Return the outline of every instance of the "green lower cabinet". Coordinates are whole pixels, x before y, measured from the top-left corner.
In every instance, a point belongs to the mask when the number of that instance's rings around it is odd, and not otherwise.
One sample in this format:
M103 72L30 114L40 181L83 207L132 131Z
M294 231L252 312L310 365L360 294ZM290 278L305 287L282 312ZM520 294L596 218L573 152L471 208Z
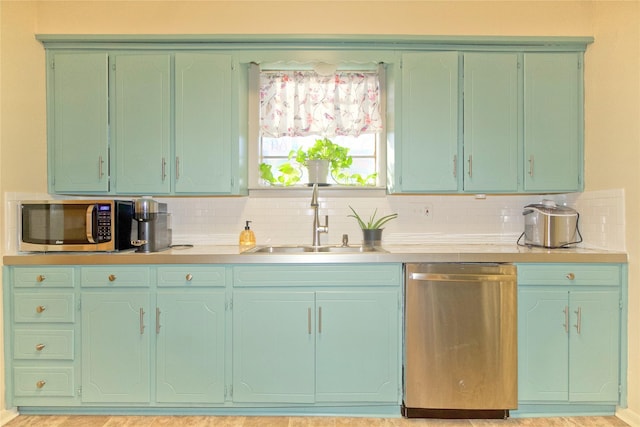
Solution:
M233 400L237 402L271 402L310 403L314 401L314 353L315 349L314 334L315 317L314 312L314 293L303 291L234 291L233 324Z
M339 405L348 403L398 405L400 398L400 301L401 265L276 266L256 266L236 267L234 271L233 314L233 401L242 403Z
M616 404L621 400L620 393L622 388L621 361L621 325L623 301L621 290L621 267L616 265L596 266L565 265L559 264L549 268L543 265L519 266L518 322L519 384L518 397L521 404Z
M167 403L181 402L188 403L223 403L225 395L224 372L225 290L192 292L181 289L168 291L158 291L156 314L156 353L157 357L156 390L156 401Z
M398 349L395 344L398 340L398 291L377 291L324 291L316 293L316 300L318 323L316 330L316 402L393 402L398 400Z
M113 403L146 403L150 401L150 334L154 332L150 317L150 293L145 292L111 291L85 293L82 297L82 401L94 403L108 402Z
M288 403L340 402L397 402L399 390L398 361L398 291L287 291L239 290L234 292L233 339L234 345L233 400L237 402Z

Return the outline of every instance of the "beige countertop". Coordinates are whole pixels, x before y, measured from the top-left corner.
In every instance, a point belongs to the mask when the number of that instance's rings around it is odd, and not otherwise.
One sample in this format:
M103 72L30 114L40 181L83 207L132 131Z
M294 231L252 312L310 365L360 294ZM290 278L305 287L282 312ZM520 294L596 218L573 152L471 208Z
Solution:
M466 262L539 263L567 262L572 263L627 263L627 254L623 252L578 248L560 249L529 248L516 245L482 244L418 244L416 245L383 245L384 252L342 253L241 253L238 246L208 245L195 246L190 248L176 248L154 253L121 252L117 253L26 253L3 256L3 265L101 265L124 264L249 264L276 263L299 264L328 263L367 263Z

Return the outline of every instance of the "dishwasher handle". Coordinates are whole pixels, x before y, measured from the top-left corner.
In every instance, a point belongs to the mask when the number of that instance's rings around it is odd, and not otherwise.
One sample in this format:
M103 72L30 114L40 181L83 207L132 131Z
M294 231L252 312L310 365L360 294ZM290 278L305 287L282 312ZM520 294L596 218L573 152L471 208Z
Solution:
M418 281L458 282L468 281L477 282L497 281L501 282L506 281L516 281L517 276L508 274L492 274L480 273L476 274L462 273L414 273L410 273L410 279Z

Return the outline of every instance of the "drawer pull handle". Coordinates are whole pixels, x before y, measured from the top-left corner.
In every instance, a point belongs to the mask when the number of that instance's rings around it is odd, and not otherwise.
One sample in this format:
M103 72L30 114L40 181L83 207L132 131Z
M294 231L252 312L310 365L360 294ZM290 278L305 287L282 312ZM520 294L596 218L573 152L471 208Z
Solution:
M37 344L35 347L35 348L37 351L41 351L45 348L45 344Z
M39 389L41 389L46 385L46 381L42 380L41 380L36 383L36 387Z
M108 279L110 282L114 282L115 281L117 277L113 274L111 274L108 277Z
M193 277L193 275L189 273L189 274L186 275L186 280L188 281L192 281Z
M46 309L46 307L42 305L40 305L36 307L36 312L39 313L43 313Z
M570 280L574 280L575 278L575 274L573 273L568 273L566 276L567 279Z
M43 275L39 275L36 277L36 281L38 282L42 282L47 278Z

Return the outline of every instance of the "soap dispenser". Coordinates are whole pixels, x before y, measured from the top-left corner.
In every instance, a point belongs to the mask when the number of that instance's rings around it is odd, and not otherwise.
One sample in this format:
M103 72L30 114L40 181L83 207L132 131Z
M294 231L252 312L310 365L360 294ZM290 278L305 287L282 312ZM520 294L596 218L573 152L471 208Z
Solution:
M247 248L255 246L256 240L254 232L251 230L249 225L251 221L247 221L243 231L240 233L239 240L239 244L241 248Z

